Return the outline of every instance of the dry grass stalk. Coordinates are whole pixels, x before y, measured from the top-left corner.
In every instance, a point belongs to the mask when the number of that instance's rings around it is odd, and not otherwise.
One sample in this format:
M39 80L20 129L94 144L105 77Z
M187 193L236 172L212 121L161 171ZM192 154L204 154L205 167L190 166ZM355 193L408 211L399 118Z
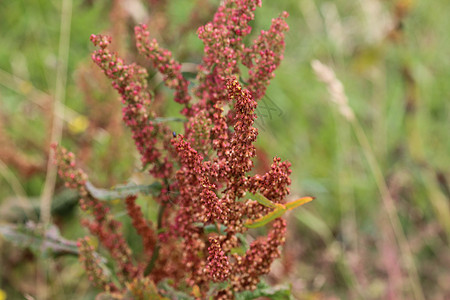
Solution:
M415 299L425 299L417 269L415 264L414 259L409 243L401 225L398 215L398 210L388 188L379 164L376 159L370 143L360 123L348 103L348 99L345 93L343 85L337 78L333 70L329 67L317 60L313 60L311 64L319 80L325 83L330 94L330 101L334 103L338 106L339 111L351 125L354 131L358 141L368 162L370 168L375 180L381 196L383 205L393 231L395 235L404 265L408 271L410 283Z

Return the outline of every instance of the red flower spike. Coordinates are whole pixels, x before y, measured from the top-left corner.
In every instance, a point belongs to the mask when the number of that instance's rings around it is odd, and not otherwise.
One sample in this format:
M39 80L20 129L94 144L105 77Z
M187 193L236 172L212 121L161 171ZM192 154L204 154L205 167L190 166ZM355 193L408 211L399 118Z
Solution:
M254 290L260 279L260 276L269 273L271 264L276 258L280 257L280 253L279 246L284 246L286 230L286 221L280 218L274 221L271 229L266 239L262 237L256 240L251 244L244 257L235 256L237 263L232 271L238 277L233 282L235 292L247 289Z
M289 16L285 11L277 18L272 20L272 24L269 31L261 31L260 35L250 48L245 48L243 56L243 64L249 68L248 73L248 86L255 100L259 100L262 99L271 80L274 76L274 72L281 62L283 55L285 46L284 37L284 32L289 30L289 28L285 20Z
M135 228L137 232L141 237L143 241L144 250L149 258L153 253L157 238L155 233L146 219L145 219L141 210L141 207L136 204L137 196L128 196L125 201L127 209L128 214L131 218L133 227Z
M91 244L89 237L86 237L78 240L77 245L79 252L79 259L81 263L82 263L90 281L96 286L102 289L107 292L113 292L119 290L114 284L109 281L102 268L100 264L101 264L99 257L95 253L94 247Z
M103 203L91 196L88 192L85 186L88 179L86 174L81 170L75 167L76 166L74 154L69 152L64 148L53 145L55 152L55 159L58 166L58 172L63 179L68 183L71 188L78 190L82 198L80 200L80 207L85 211L89 213L93 216L93 220L83 219L82 224L88 228L92 235L96 236L100 242L110 253L114 260L117 263L119 270L118 274L123 283L137 275L139 272L138 268L133 263L132 256L132 252L120 231L121 223L113 219L109 212L109 208Z
M231 268L230 269L230 264L227 257L222 249L220 244L217 239L213 238L209 238L210 246L208 249L209 254L207 259L208 261L205 271L208 275L211 280L215 282L220 282L224 281L229 277Z
M170 51L161 48L155 39L150 40L146 25L135 26L136 46L140 53L146 56L151 62L154 68L156 68L163 75L165 84L166 86L175 90L175 101L182 104L185 104L187 109L181 111L186 115L190 115L191 111L188 105L191 98L188 92L188 88L189 82L181 75L181 64L173 59Z
M156 178L165 178L172 173L172 164L166 159L161 159L161 153L155 146L157 142L158 138L169 139L171 131L161 123L156 123L152 121L156 116L151 109L151 96L147 89L147 70L135 64L126 65L122 59L117 54L108 50L108 46L111 42L110 37L99 35L92 35L91 40L95 45L101 48L93 53L92 59L104 72L112 81L112 84L122 97L123 106L123 119L126 125L131 129L136 146L141 156L142 165L150 164L154 166L150 171Z
M251 27L247 24L254 19L254 11L257 6L261 6L261 1L249 0L230 0L225 2L218 9L214 17L213 21L198 29L198 37L204 42L204 55L203 62L199 67L199 71L197 79L200 84L196 90L196 94L200 101L197 106L198 110L210 109L208 102L215 103L226 99L226 92L223 88L226 78L232 75L240 75L238 64L241 58L243 46L242 39L251 32Z

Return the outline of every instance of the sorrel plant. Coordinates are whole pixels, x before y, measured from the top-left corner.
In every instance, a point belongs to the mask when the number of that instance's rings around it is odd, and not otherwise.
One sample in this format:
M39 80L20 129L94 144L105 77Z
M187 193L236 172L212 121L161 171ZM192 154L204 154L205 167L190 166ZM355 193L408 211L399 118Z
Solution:
M285 211L307 202L313 198L304 198L292 203L284 204L289 191L291 169L288 162L275 157L269 171L263 175L251 174L258 131L253 125L256 118L255 110L283 57L284 47L284 34L288 29L286 11L273 20L269 30L261 32L251 45L245 45L244 39L252 31L248 23L254 19L254 11L262 2L253 0L225 0L219 7L212 21L198 29L198 37L204 42L204 57L198 68L195 88L190 89L189 83L183 76L180 63L174 59L171 52L161 47L150 35L146 25L135 27L136 47L163 76L165 85L174 91L174 100L181 105L181 113L185 118L183 134L173 132L167 119L157 115L152 105L153 99L147 83L148 74L146 69L134 63L128 64L110 49L111 37L93 34L90 39L97 48L91 58L102 69L122 98L124 122L130 129L143 165L155 182L151 187L159 207L157 219L153 222L145 217L140 206L136 202L138 195L137 189L127 193L124 204L133 226L142 239L143 253L133 253L121 230L121 223L114 218L107 204L91 185L85 173L76 167L74 155L61 147L54 145L59 172L68 187L79 190L81 209L89 214L82 222L109 254L109 258L114 265L114 272L107 272L89 236L78 241L81 260L92 283L103 290L105 295L118 298L129 296L140 299L158 298L168 295L168 288L185 292L196 298L234 299L239 292L257 289L261 276L268 273L272 262L280 256L280 248L285 242L286 223L282 216ZM248 245L246 235L250 227L260 227L268 225L267 234L259 237Z

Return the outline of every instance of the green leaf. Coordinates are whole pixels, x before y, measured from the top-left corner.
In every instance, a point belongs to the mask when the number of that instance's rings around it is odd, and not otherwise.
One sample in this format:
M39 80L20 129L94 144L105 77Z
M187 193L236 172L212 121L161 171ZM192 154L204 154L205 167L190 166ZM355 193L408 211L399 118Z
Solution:
M257 192L257 193L254 194L250 193L249 194L247 197L249 199L255 200L262 205L271 208L277 208L276 204L271 201L261 194Z
M249 249L249 245L250 246L245 235L241 233L236 233L235 235L238 239L240 242L242 246L245 250Z
M147 299L162 300L170 300L168 298L161 296L154 282L147 277L143 278L135 278L133 281L126 284L127 290L124 295L123 300L141 300Z
M174 117L159 117L152 120L153 123L158 123L175 122L183 122L183 123L187 122L187 119Z
M120 295L113 295L112 293L108 292L102 292L98 294L97 294L95 298L95 300L114 300L121 299L117 297L123 297Z
M130 183L126 185L120 185L115 187L111 189L103 189L95 187L89 180L86 184L86 187L89 193L95 198L101 200L108 201L118 199L123 199L131 195L134 195L139 193L147 195L149 194L153 195L157 195L161 190L161 184L158 182L148 185L137 185L133 183Z
M42 253L47 256L48 255L58 256L61 255L78 255L79 252L75 241L68 240L61 237L58 228L53 225L47 229L40 228L32 222L29 222L25 225L7 225L9 224L0 225L0 234L7 240L21 247L29 249L36 253Z
M182 74L183 78L190 81L194 81L196 79L197 75L197 73L195 72L182 72Z
M25 223L28 219L37 220L40 215L40 197L28 197L24 200L17 197L8 197L1 202L0 207L0 219L9 223ZM54 196L51 202L51 212L52 216L55 215L63 216L71 212L78 203L80 197L77 191L65 189L63 191L55 195Z
M162 295L169 298L169 299L188 300L195 300L195 298L184 292L176 290L175 288L171 286L167 280L163 280L158 283L158 288L159 288Z
M261 227L265 225L273 220L282 216L286 211L286 209L280 207L262 217L255 220L248 220L245 225L246 227L251 228L256 228Z
M282 216L287 210L291 210L297 207L312 201L315 197L303 197L288 203L284 205L279 203L275 203L271 201L259 193L254 194L250 194L251 199L255 199L259 203L267 207L274 208L274 210L266 215L258 219L254 220L247 220L245 226L249 228L254 228L261 227L265 225L273 220Z
M209 284L209 290L207 293L205 298L203 299L215 299L214 297L219 291L227 289L229 286L229 281L217 282L218 283L210 281Z
M226 231L224 231L228 228L225 225L221 224L219 224L219 228L220 232L217 232L217 225L215 224L208 224L203 227L205 233L208 234L214 232L219 233L221 235L226 235Z
M242 247L234 247L236 248L231 248L230 250L230 254L238 254L240 256L244 256L246 252L246 250Z
M292 300L294 299L291 293L291 286L284 286L272 287L268 285L268 284L264 282L260 282L257 287L254 291L245 291L235 294L235 300L247 300L256 299L262 297L267 297L273 300Z

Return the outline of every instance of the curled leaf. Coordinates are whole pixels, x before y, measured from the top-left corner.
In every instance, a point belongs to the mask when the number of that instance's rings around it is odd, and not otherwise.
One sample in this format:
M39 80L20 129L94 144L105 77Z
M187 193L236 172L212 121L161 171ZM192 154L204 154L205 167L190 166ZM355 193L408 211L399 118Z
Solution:
M25 225L12 225L6 224L0 225L0 234L7 240L12 242L20 247L27 248L37 253L43 253L46 255L60 256L58 255L78 255L79 253L76 242L65 239L61 237L58 229L55 225L45 230L32 222L29 222Z
M256 228L261 227L274 220L282 216L286 211L291 210L297 207L312 201L315 197L303 197L288 203L284 205L279 203L275 203L271 201L259 193L252 196L261 204L267 207L275 208L274 210L262 217L255 220L247 220L245 226L249 228Z
M285 206L287 210L291 210L297 207L307 203L315 199L314 197L303 197L285 204Z
M148 185L137 185L133 183L130 183L126 185L122 185L109 189L104 189L95 187L89 180L86 184L86 188L91 195L96 199L108 201L118 199L124 199L131 195L135 195L139 193L147 195L149 194L156 195L161 191L161 184L158 182Z
M246 227L251 228L256 228L261 227L274 220L282 216L286 211L286 209L280 207L271 212L264 216L255 220L248 220L245 225Z
M272 208L276 208L276 207L275 203L271 201L261 194L260 193L256 193L254 194L250 193L248 197L250 199L255 200L262 205L268 207Z

